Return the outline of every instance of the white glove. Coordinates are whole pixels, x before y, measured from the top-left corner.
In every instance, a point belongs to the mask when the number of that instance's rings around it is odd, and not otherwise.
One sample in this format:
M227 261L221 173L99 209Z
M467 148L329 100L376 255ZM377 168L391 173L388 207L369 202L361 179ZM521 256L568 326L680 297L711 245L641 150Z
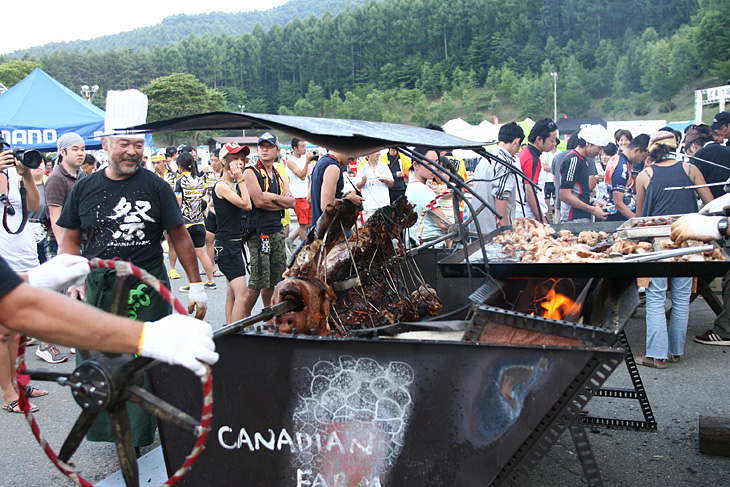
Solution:
M202 282L197 283L190 283L190 286L188 294L188 312L190 315L195 309L195 318L200 319L204 318L207 311L207 296Z
M722 212L726 206L730 206L730 194L727 193L713 200L704 206L699 212L701 214L706 214L718 212Z
M695 214L690 214L682 217L673 224L671 228L671 239L679 243L689 239L704 241L716 240L722 238L717 228L719 222L728 218L723 216L718 216L714 217Z
M169 364L184 366L199 376L203 376L206 372L203 362L213 365L218 361L219 355L215 351L215 345L212 339L212 329L209 324L191 317L178 314L172 314L154 322L145 322L143 329L138 353L142 356L159 360Z
M65 288L71 285L78 285L83 283L85 278L90 271L90 267L87 259L81 256L66 254L60 254L37 267L33 268L28 271L28 281L31 286L61 291Z

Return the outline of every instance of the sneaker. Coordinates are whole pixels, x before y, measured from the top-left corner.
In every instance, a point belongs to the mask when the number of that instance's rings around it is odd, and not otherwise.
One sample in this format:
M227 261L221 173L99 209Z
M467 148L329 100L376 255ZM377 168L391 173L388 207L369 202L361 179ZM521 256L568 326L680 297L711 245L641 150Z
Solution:
M26 341L25 345L26 347L38 344L38 339L29 337Z
M73 348L73 347L69 349L70 354L76 354L76 348Z
M700 335L694 336L694 341L702 344L711 345L730 346L730 338L726 338L719 335L711 330L709 330L704 333Z
M204 284L204 288L207 289L216 289L217 287L216 283L212 281L206 281Z
M168 275L170 279L178 279L181 277L177 270L173 268L168 272Z
M189 292L190 288L190 284L183 286L179 288L179 291L182 292Z
M36 356L40 359L48 363L56 364L59 363L63 363L69 359L54 345L49 345L45 347L41 345L36 352Z

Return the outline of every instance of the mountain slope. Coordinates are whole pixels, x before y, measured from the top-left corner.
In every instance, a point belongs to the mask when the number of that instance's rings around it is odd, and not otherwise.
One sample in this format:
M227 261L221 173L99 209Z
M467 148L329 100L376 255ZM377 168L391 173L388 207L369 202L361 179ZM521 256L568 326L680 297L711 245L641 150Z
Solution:
M306 19L313 15L320 16L329 10L334 16L348 6L364 4L367 0L291 0L285 4L265 11L260 11L233 13L216 12L193 15L180 14L165 18L159 25L135 29L131 31L84 40L47 44L13 52L10 56L19 57L26 53L37 56L45 55L59 49L69 51L78 50L82 52L90 48L97 52L121 48L148 49L155 45L163 46L180 41L191 34L199 36L220 34L239 35L251 32L259 22L266 31L275 23L283 26L295 18Z

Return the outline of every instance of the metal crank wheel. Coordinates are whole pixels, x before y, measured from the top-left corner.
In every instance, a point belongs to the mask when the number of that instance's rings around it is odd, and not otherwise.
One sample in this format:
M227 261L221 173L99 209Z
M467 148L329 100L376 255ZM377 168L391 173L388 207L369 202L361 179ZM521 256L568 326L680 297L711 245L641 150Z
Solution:
M172 486L185 476L202 452L210 429L213 402L211 369L206 364L206 373L201 379L203 394L202 414L199 421L183 411L154 395L143 388L143 369L155 365L155 360L142 357L78 350L84 360L70 375L56 372L26 370L24 360L25 340L21 339L18 356L19 403L30 425L33 434L49 458L57 468L77 485L91 487L91 483L81 477L70 460L100 412L108 411L123 476L128 487L139 487L139 472L130 424L125 402L130 401L162 421L169 422L194 434L196 438L195 444L182 465L162 486ZM31 380L54 381L61 385L70 387L74 398L83 409L57 455L43 437L31 411L24 387ZM130 284L129 277L135 276L160 294L179 314L188 314L181 304L159 280L142 269L123 261L94 259L89 263L92 268L104 268L117 270L111 313L126 316Z

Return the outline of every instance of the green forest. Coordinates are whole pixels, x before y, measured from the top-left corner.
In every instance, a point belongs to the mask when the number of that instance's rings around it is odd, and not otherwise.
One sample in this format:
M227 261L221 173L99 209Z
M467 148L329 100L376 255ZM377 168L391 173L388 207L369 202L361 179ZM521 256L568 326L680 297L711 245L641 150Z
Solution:
M730 32L727 28L727 3L720 0L616 0L612 1L558 0L549 3L532 0L371 0L360 5L349 6L335 15L329 12L319 15L305 11L283 26L272 22L267 30L259 23L248 34L234 35L223 28L216 35L190 35L179 41L145 48L131 46L100 51L57 49L43 55L0 56L0 81L10 86L36 65L76 92L83 83L102 87L93 102L103 108L105 90L137 88L151 96L150 121L210 110L244 111L373 120L413 124L441 123L458 116L473 124L494 116L538 119L553 114L553 72L557 72L558 113L570 116L598 115L615 118L635 118L654 112L672 112L680 101L692 96L691 90L721 84L730 77Z

